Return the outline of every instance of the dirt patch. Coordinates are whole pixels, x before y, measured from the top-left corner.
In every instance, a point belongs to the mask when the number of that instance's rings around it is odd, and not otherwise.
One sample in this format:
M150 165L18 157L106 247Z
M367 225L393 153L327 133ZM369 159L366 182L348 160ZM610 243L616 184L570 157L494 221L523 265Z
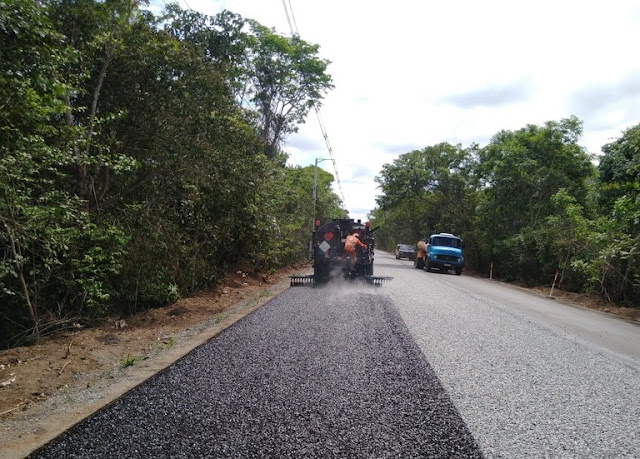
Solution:
M79 328L44 339L38 345L0 351L0 451L3 458L21 458L52 439L88 415L114 400L257 308L289 286L288 276L308 270L304 267L294 267L266 276L255 277L241 271L233 271L217 289L181 300L165 308L151 310L123 319L111 319L102 326L90 329ZM558 300L618 315L630 320L640 321L640 309L614 307L596 297L555 290L552 296ZM527 290L547 297L550 293L550 287L540 287Z
M255 276L239 271L229 273L222 284L214 290L181 300L167 307L147 311L124 319L114 318L99 327L88 329L79 328L42 339L40 343L32 346L0 351L0 455L4 458L24 457L94 411L102 407L164 368L289 287L289 275L300 273L305 267L293 267L268 275Z

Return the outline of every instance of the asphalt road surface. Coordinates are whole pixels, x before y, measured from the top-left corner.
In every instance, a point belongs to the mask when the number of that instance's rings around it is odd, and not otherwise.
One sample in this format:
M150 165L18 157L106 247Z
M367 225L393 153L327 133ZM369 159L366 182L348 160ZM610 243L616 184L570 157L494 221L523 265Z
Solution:
M306 286L291 288L165 370L34 453L32 457L338 457L342 458L479 457L554 457L581 458L640 457L640 327L593 311L567 306L488 280L414 270L412 263L378 251L375 274L395 277L381 287L348 284L317 288Z

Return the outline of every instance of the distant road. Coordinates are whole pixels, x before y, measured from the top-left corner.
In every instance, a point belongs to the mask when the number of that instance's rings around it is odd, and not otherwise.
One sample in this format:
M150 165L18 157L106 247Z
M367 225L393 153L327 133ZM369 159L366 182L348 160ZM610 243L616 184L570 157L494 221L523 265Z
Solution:
M414 269L412 263L378 251L374 274L395 277L380 287L346 284L321 288L293 287L153 378L35 453L33 457L386 457L640 457L638 422L640 418L640 327L598 313L564 305L494 282L470 277L430 273Z

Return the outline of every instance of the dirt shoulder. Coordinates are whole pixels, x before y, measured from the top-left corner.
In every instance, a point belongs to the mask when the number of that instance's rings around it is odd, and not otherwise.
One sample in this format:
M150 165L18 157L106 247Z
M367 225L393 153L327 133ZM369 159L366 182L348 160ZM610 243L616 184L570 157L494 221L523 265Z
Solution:
M217 289L184 299L164 308L147 311L121 321L114 318L99 327L88 329L79 329L43 339L41 343L33 346L0 351L0 458L21 458L48 442L73 425L171 364L289 287L289 276L309 270L304 267L293 267L273 274L256 277L240 271L233 271ZM640 322L640 309L614 307L594 297L563 292L555 289L552 296L559 301L591 308ZM550 287L526 289L547 297L550 293Z
M596 310L635 322L640 323L640 308L633 308L619 307L605 301L601 298L595 295L573 293L555 289L552 292L550 287L546 286L540 286L531 288L519 287L545 297L551 297L555 300L566 303L571 305L583 307Z
M0 457L7 459L24 457L89 415L109 403L199 346L289 287L289 276L304 271L305 267L296 267L281 270L271 275L254 276L238 271L229 273L223 283L215 290L184 299L164 308L150 310L122 320L110 319L102 326L90 329L78 329L42 339L37 345L0 351Z

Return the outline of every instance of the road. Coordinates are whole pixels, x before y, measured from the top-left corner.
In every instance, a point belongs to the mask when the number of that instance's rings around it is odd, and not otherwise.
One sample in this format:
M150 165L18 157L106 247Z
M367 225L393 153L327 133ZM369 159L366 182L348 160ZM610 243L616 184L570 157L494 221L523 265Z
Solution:
M382 258L380 268L394 270L396 279L385 292L393 296L401 316L486 457L640 457L640 326L594 311L566 305L491 280L419 271L406 261L401 272L395 268L396 261ZM420 297L413 300L401 292L403 285L422 285Z
M290 289L154 377L34 453L32 457L418 457L640 457L640 327L593 311L568 306L488 280L414 270L412 264L378 251L375 274L393 276L394 280L379 287L364 285L334 285L329 288L296 287Z

